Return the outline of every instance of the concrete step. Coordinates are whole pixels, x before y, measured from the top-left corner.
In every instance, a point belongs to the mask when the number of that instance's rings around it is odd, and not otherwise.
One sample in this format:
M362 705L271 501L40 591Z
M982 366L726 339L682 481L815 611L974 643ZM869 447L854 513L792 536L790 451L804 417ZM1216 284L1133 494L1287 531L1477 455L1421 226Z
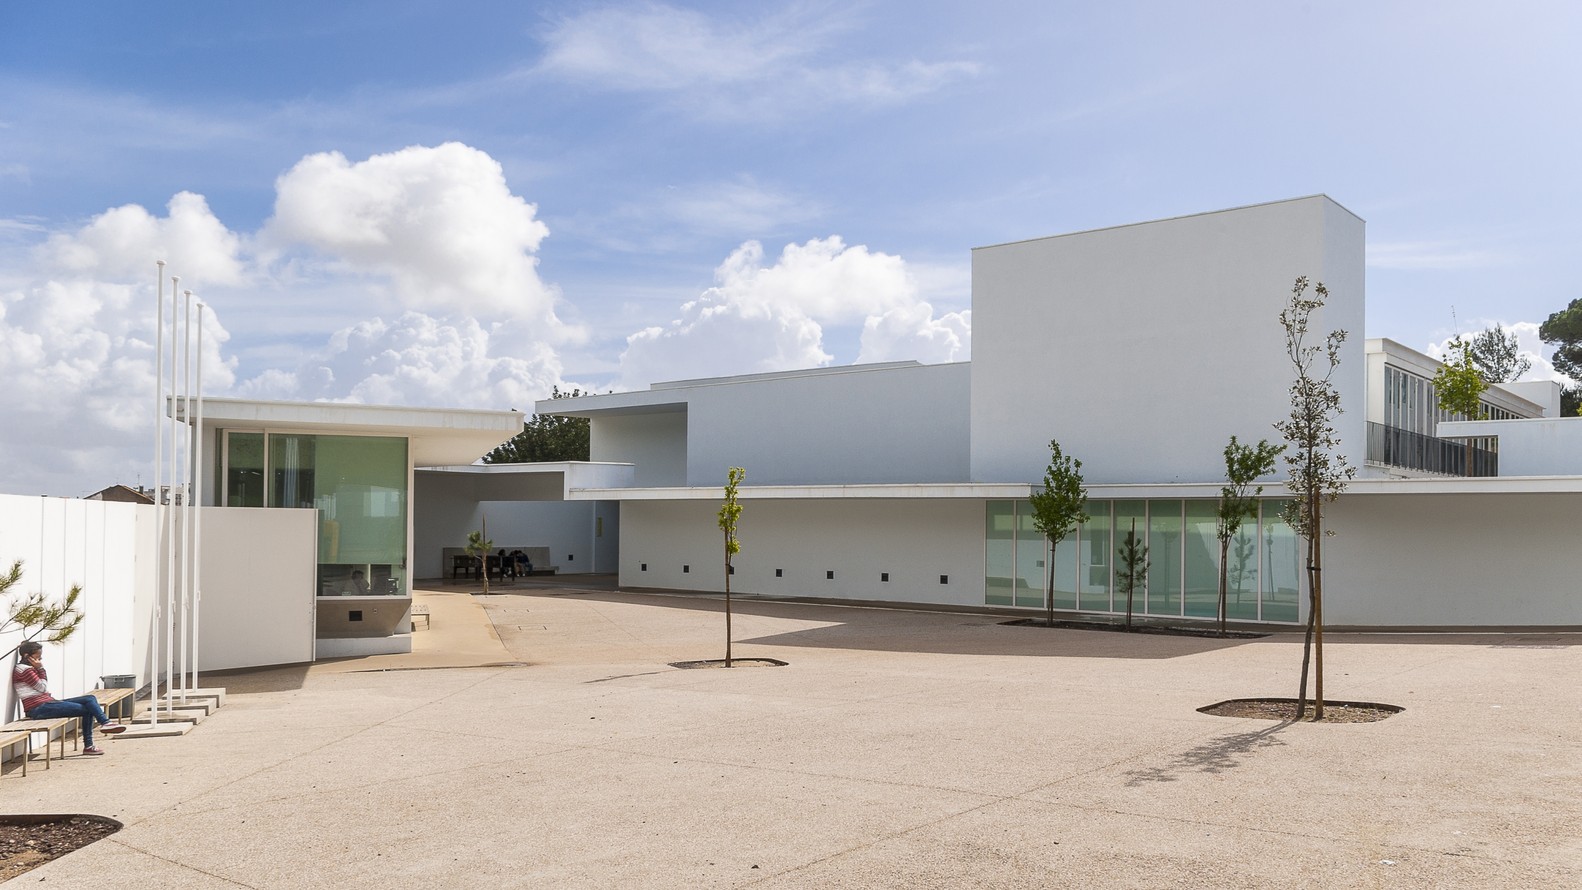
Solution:
M157 726L149 725L131 725L126 732L116 735L103 737L110 740L121 741L139 739L171 737L183 735L190 731L195 726L194 722L179 720L162 720Z

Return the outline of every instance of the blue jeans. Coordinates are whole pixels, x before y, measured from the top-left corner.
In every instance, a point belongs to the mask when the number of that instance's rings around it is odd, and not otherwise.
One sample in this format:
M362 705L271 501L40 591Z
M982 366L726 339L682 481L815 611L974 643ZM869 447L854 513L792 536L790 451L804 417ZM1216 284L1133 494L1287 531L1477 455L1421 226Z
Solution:
M86 747L93 747L92 731L95 724L107 724L110 720L93 695L85 695L62 701L45 702L27 711L26 716L30 719L38 719L68 717L80 717L83 743Z

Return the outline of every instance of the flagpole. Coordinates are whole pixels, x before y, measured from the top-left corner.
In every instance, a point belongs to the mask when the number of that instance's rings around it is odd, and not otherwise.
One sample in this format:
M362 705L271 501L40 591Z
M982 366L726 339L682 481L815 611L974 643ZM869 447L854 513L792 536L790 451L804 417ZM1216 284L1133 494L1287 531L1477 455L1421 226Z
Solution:
M151 721L157 726L158 710L158 643L161 549L160 544L163 525L163 508L161 494L163 461L163 372L164 298L163 286L165 261L157 260L155 371L154 377L155 411L154 416L155 436L153 476L154 524L154 588L150 611L149 633L147 641L150 689Z

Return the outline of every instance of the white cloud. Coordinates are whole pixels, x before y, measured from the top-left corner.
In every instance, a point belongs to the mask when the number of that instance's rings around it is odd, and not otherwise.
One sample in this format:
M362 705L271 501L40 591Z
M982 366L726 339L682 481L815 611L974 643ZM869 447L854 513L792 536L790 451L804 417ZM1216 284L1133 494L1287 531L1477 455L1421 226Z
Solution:
M1495 252L1451 242L1420 242L1369 243L1366 249L1366 265L1373 268L1412 270L1455 270L1490 267L1508 263L1508 257Z
M582 333L563 324L554 313L559 292L539 278L535 253L549 229L535 217L536 207L510 192L499 164L482 151L454 142L435 147L410 147L353 163L337 152L308 155L278 179L275 214L266 227L263 240L280 251L304 245L330 261L317 275L370 274L389 282L388 307L424 312L503 315L533 321L544 334L560 339L577 339Z
M48 232L30 220L0 224L16 240L0 282L0 414L24 435L6 439L0 467L0 490L82 495L116 482L148 482L154 405L154 260L167 259L167 270L207 302L204 351L205 394L429 405L527 408L561 380L558 347L577 341L582 332L556 318L557 290L537 277L535 252L548 230L525 201L509 192L498 164L477 149L448 144L437 148L411 148L353 163L338 154L311 155L280 177L276 215L260 234L232 231L214 215L201 195L183 192L172 198L163 217L134 204L112 208L74 229ZM251 368L239 384L239 354L268 356L269 366ZM231 342L226 324L249 335L247 343Z
M1500 325L1506 330L1516 334L1518 341L1518 355L1531 361L1531 369L1518 379L1522 381L1556 380L1565 385L1574 385L1575 381L1555 370L1546 354L1553 354L1553 348L1544 344L1539 336L1541 324L1536 322L1522 322L1510 323L1489 319L1474 319L1467 322L1470 327L1468 333L1461 335L1466 338L1495 325ZM1423 351L1431 357L1443 361L1448 354L1451 342L1457 338L1455 334L1441 341L1430 342Z
M784 12L749 21L729 21L659 3L642 3L595 10L557 22L544 37L546 51L536 70L555 77L612 90L671 93L696 112L733 118L764 118L835 103L877 105L902 103L977 74L981 67L970 61L847 62L822 64L817 56L838 36L853 29L854 23L844 16L795 6Z
M245 278L241 239L214 216L203 196L181 191L168 202L168 215L161 220L139 205L126 205L103 212L78 231L54 234L41 248L41 264L55 273L106 281L153 280L155 260L162 259L190 281L203 281L206 286L240 285Z
M902 360L947 361L964 358L970 343L970 315L955 312L935 320L931 306L918 298L918 289L901 258L872 251L861 245L848 247L838 235L786 246L773 264L767 265L761 243L746 241L715 270L716 285L682 306L680 317L666 326L648 328L631 335L621 359L620 385L636 389L656 381L816 367L835 361L822 342L827 326L862 327L860 361Z
M872 316L864 321L858 363L910 360L932 363L961 361L970 357L970 310L947 314L935 319L930 304L921 302L911 306L889 310L881 316Z
M560 380L560 361L551 346L530 336L528 330L506 321L487 326L472 317L455 323L414 312L408 312L391 322L375 318L335 332L324 350L292 370L272 369L238 386L238 395L250 398L302 400L338 400L374 404L401 404L435 406L529 409L532 402L547 395Z

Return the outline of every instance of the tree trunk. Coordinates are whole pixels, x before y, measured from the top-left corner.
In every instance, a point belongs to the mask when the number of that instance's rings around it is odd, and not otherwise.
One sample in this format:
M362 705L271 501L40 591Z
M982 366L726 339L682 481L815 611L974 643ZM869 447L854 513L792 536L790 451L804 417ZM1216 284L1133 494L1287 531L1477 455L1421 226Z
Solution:
M1226 636L1227 609L1227 572L1228 550L1230 541L1229 537L1221 537L1220 542L1220 554L1218 604L1218 612L1219 634L1222 637Z
M1045 538L1048 544L1046 567L1046 614L1047 626L1054 627L1053 575L1054 571L1054 540Z
M729 536L727 532L727 547L725 561L725 628L726 632L725 649L725 668L733 667L732 654L732 611L731 588L731 558L729 550Z
M1317 506L1315 501L1313 552L1313 562L1311 572L1311 604L1314 632L1314 720L1323 720L1325 703L1324 688L1323 639L1324 625L1323 621L1322 562L1321 556L1322 538L1321 519L1317 514Z

